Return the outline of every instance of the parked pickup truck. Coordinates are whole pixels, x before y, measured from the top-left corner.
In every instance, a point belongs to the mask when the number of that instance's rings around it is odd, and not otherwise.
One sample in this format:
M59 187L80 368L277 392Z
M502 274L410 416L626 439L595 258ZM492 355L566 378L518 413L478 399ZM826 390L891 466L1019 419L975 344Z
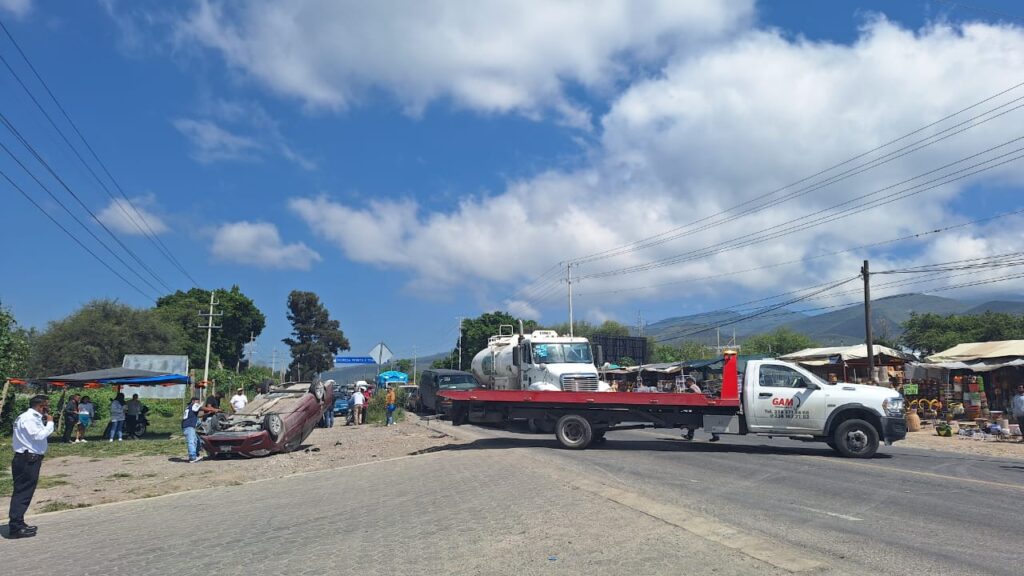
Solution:
M824 442L845 457L868 458L874 455L881 440L888 445L907 436L902 397L893 390L876 386L826 382L798 365L776 360L749 361L740 387L735 353L726 353L721 394L718 398L695 393L628 392L584 392L512 390L443 391L439 393L452 401L453 424L510 422L514 420L537 419L553 426L558 441L566 448L582 449L594 442L603 442L606 431L647 427L701 429L716 434L755 434Z

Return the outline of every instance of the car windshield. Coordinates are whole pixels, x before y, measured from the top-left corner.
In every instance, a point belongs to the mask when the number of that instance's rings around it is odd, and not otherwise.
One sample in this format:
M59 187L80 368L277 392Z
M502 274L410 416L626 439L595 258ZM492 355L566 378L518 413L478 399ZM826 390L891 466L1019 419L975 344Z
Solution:
M590 347L587 343L571 343L567 344L534 344L533 349L534 363L593 363Z
M479 385L473 376L466 374L464 375L446 375L438 377L438 387L442 389L470 389L475 388Z

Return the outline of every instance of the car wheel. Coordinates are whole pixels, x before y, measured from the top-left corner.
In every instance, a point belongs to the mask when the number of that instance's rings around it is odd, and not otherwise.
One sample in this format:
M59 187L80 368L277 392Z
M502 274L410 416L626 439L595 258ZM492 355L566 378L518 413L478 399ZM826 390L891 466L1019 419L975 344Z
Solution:
M322 402L325 396L325 386L322 382L317 382L311 384L309 392L313 394L316 398L318 402Z
M843 422L836 428L833 438L837 451L845 457L854 458L871 458L877 450L879 444L878 433L870 423L859 419L851 419Z
M276 442L281 438L284 437L285 427L283 420L279 414L267 414L264 419L264 428L269 434L272 440Z
M555 429L556 436L559 442L565 447L571 449L582 449L587 447L591 442L593 438L593 431L589 421L584 417L574 414L568 414L560 418L557 423Z

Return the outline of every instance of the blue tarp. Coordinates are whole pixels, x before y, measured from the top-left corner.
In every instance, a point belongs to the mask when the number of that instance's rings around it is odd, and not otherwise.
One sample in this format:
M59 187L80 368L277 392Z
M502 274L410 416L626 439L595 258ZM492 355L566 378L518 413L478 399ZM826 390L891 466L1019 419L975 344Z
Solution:
M403 384L408 382L408 376L406 373L397 371L387 371L377 375L377 386L382 387L389 383L398 383Z

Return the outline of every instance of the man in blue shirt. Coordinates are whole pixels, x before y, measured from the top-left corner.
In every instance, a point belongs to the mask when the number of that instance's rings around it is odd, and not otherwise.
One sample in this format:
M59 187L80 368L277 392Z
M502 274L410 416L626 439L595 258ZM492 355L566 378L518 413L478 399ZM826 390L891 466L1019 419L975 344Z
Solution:
M198 450L198 436L196 430L200 416L203 414L204 410L201 406L199 396L194 396L184 411L181 425L187 445L188 455L188 462L193 463L199 461Z

